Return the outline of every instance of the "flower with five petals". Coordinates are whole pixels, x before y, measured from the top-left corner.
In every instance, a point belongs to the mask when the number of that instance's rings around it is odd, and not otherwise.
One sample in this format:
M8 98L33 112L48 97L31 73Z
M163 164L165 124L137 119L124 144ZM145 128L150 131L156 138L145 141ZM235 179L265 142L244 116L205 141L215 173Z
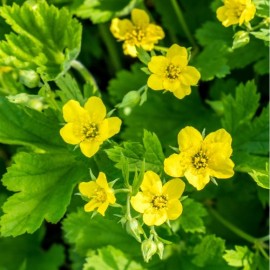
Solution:
M151 226L155 225L158 226L162 224L168 220L175 220L181 215L182 211L182 205L179 199L184 191L185 183L180 179L176 178L169 181L162 187L162 182L160 178L157 174L152 171L146 171L142 183L140 187L141 191L131 198L131 204L134 209L138 212L143 214L143 220L146 225Z
M96 181L82 182L79 185L79 190L82 195L86 198L91 200L83 207L86 212L90 212L95 210L96 209L100 214L104 216L107 209L110 204L115 204L116 200L113 189L110 187L107 181L106 175L102 172L100 172Z
M164 38L164 33L161 27L150 23L149 15L143 10L137 9L133 9L131 13L131 21L127 19L121 20L117 18L113 18L110 29L115 38L116 38L120 41L124 41L123 46L124 54L129 55L133 57L137 56L136 46L141 47L145 50L149 51L153 49L155 44L160 40Z
M60 134L64 141L67 143L75 145L79 145L82 152L85 156L90 157L94 155L98 151L101 144L106 140L116 134L120 131L121 122L120 118L116 117L105 118L106 116L106 108L101 99L94 96L89 98L83 107L81 107L78 101L72 100L68 101L63 107L63 114L64 120L68 123L60 130Z
M223 26L227 27L238 24L241 26L244 23L246 23L250 21L254 18L256 11L256 7L252 0L225 0L224 2L224 6L219 7L216 12L218 20L222 22Z
M164 169L165 173L173 177L180 177L185 176L189 183L199 190L203 189L210 180L210 177L215 177L223 179L232 177L234 174L233 170L234 164L230 157L232 153L231 142L232 144L232 139L229 133L223 128L209 134L204 138L199 131L192 127L187 126L178 133L178 141L180 153L178 154L173 154L164 160Z
M152 56L150 61L148 64L149 71L153 73L148 78L147 84L151 89L156 90L166 90L172 92L177 98L181 99L190 94L191 92L191 87L197 84L200 78L200 74L198 70L194 67L188 65L188 54L187 49L176 44L173 44L168 50L166 56Z

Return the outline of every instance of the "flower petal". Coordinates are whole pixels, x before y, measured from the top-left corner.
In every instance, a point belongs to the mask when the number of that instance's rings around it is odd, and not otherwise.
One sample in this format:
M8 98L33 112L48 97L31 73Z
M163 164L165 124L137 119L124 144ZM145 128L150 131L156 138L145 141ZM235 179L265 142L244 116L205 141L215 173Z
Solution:
M197 152L200 150L203 140L202 136L200 132L194 128L190 126L187 126L180 131L178 135L178 142L180 151L188 151Z
M94 211L94 209L99 207L101 203L94 199L93 199L87 203L84 207L84 209L87 213L88 212Z
M173 177L179 177L184 176L184 172L185 168L181 163L181 159L179 154L172 154L172 155L165 159L164 162L164 169L165 173Z
M67 143L75 145L79 144L84 138L79 136L76 136L74 133L74 123L67 123L64 127L60 129L60 134L64 141Z
M100 142L96 141L89 141L87 140L80 143L80 148L83 154L87 157L91 157L98 151L101 144Z
M120 40L125 40L126 36L126 33L128 33L132 31L133 29L133 25L130 20L126 19L120 20L118 18L114 18L112 21L110 28L110 30L114 36L116 38Z
M74 100L69 100L63 107L63 116L65 121L68 122L73 122L77 120L80 116L85 114L86 113L84 109L84 108L81 107L79 102Z
M176 200L170 200L168 203L167 215L169 220L174 220L178 218L182 213L183 209L182 205L180 201L175 199Z
M111 117L106 119L105 119L102 124L107 126L107 134L104 140L105 140L113 136L118 133L119 133L122 122L120 118L116 117Z
M166 69L168 66L169 62L167 58L163 56L152 56L150 62L148 63L148 67L151 72L158 75L164 75L165 71L166 73Z
M209 173L211 176L223 179L230 178L234 175L234 169L233 171L234 165L234 164L232 160L228 158L227 159L221 158L216 157L216 158L210 161L209 161L208 165L209 169Z
M96 180L96 182L100 187L104 189L108 189L109 188L106 176L103 172L99 172L99 174Z
M163 29L161 27L154 24L149 24L146 30L147 32L147 38L148 36L151 43L156 43L158 39L163 39L165 36Z
M162 195L163 194L168 196L168 200L177 199L179 199L181 196L185 188L185 183L180 179L178 177L167 182L163 187Z
M133 22L135 26L145 29L149 23L150 20L148 15L144 10L136 9L136 8L132 10L131 15L132 22Z
M151 194L158 195L162 193L162 183L160 178L155 172L151 171L146 171L148 172L145 172L143 180L141 186L141 190L144 192L150 192Z
M151 207L150 201L151 199L151 197L147 196L143 196L145 195L141 192L139 192L134 196L132 196L130 201L132 206L136 211L140 213L144 213L145 211Z
M104 104L100 98L98 97L93 96L88 99L84 106L85 110L87 111L91 118L91 122L92 121L96 123L100 122L105 118L106 114L106 108Z
M163 78L158 75L154 74L153 74L149 76L147 83L148 87L149 87L153 90L162 90L164 89L163 84Z
M110 202L106 201L100 205L97 210L97 212L98 212L103 216L105 216L105 212L107 209L109 205L109 203Z
M187 85L180 84L178 88L173 92L174 96L175 96L180 99L182 99L187 95L191 94L191 87L189 86L185 86Z
M90 198L94 195L95 195L96 191L96 188L98 188L98 186L96 182L94 181L90 181L88 182L81 182L79 185L79 190L82 195L87 197Z
M161 210L156 210L148 211L143 214L143 220L145 224L149 226L154 226L152 225L158 226L166 222L167 218L167 214L165 210L163 209L159 209Z
M201 76L199 72L196 68L191 66L186 66L182 71L179 78L183 84L188 86L191 85L196 85L198 82Z
M204 188L205 186L210 180L209 174L205 173L194 173L194 170L189 170L185 172L185 176L189 183L194 186L197 190L200 190Z
M169 91L172 92L176 91L180 86L180 81L176 79L166 79L168 78L164 79L163 83L164 89Z
M168 59L172 59L174 57L178 55L186 58L188 57L187 49L184 47L182 47L176 44L173 44L168 50L166 56Z

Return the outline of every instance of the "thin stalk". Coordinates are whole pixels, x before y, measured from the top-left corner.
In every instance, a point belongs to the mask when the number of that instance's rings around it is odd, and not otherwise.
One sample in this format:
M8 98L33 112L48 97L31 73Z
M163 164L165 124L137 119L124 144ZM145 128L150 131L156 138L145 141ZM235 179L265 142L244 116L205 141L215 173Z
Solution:
M183 30L189 41L192 45L194 48L194 50L198 50L198 47L193 36L190 31L188 27L184 18L183 13L180 7L177 2L177 0L170 0L172 5L174 9L179 22Z
M122 69L122 64L120 60L119 54L115 45L115 41L112 36L108 28L108 25L106 24L99 24L98 27L99 27L99 31L104 42L108 51L111 62L114 69L114 71L118 71Z
M115 195L116 194L119 193L130 193L130 190L129 189L121 188L123 189L118 189L114 190Z
M72 67L80 73L80 74L86 82L90 82L94 87L94 92L98 90L99 89L95 79L93 76L86 68L82 63L76 60L73 60L71 63L71 67Z

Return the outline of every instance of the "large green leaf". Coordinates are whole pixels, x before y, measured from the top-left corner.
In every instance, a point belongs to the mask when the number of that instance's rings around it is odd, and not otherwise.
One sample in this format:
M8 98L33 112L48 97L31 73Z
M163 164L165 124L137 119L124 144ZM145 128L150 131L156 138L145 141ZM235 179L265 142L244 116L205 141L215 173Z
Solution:
M68 10L64 8L60 10L53 6L49 6L46 1L26 1L21 7L15 3L11 6L4 5L0 10L0 14L12 28L14 32L6 35L6 41L1 41L0 46L0 62L1 66L9 66L25 70L33 70L40 74L44 80L53 80L61 74L65 73L69 68L72 60L76 58L80 52L81 40L81 33L82 29L80 24L72 17Z
M3 212L5 213L1 218L0 222L1 228L1 234L4 236L16 236L27 232L32 233L39 228L44 220L54 223L58 222L63 216L70 201L74 187L78 181L83 180L82 177L87 175L87 170L84 170L84 167L74 160L73 156L69 156L66 152L60 153L38 154L21 152L15 156L13 165L9 168L7 173L3 177L2 182L7 189L16 193L10 197L3 205Z
M55 116L49 113L50 112L43 113L12 103L10 103L5 97L0 97L0 142L7 144L17 144L29 146L33 146L38 147L44 149L58 149L64 145L59 133L60 127Z

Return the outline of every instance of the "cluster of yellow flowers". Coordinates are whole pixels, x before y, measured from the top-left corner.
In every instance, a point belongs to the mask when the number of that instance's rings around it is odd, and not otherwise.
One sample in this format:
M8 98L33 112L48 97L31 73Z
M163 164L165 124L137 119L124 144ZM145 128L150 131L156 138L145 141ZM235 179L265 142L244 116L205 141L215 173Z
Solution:
M180 200L185 188L185 183L179 178L184 176L191 185L200 191L214 177L224 179L232 177L234 164L230 158L232 151L232 138L224 129L220 129L205 136L193 127L188 126L179 131L178 135L179 153L174 153L164 160L164 170L166 174L174 178L163 184L161 177L151 170L145 172L139 192L130 198L130 203L135 210L142 214L143 222L149 226L158 226L169 220L176 220L181 214L183 209ZM106 117L106 108L101 99L94 96L88 99L84 106L80 105L78 101L70 100L63 107L63 118L67 123L61 128L60 133L66 143L78 146L86 157L91 157L96 154L103 142L119 132L122 121L117 117ZM173 44L167 51L166 55L153 55L148 64L148 68L151 73L147 82L148 86L154 90L164 90L172 92L180 100L191 93L191 87L197 84L200 78L200 73L196 68L188 65L189 54L186 48ZM135 57L137 53L136 46L151 51L157 41L165 37L162 28L150 23L149 17L143 10L135 9L131 12L131 21L126 19L120 20L116 18L112 20L111 31L118 40L124 41L123 47L124 53ZM104 216L108 206L117 203L112 183L108 183L105 173L100 172L96 180L79 183L79 192L88 202L84 208L86 212L96 211ZM233 24L247 22L254 17L255 8L250 0L225 0L224 5L217 10L218 19L222 21L225 27Z

